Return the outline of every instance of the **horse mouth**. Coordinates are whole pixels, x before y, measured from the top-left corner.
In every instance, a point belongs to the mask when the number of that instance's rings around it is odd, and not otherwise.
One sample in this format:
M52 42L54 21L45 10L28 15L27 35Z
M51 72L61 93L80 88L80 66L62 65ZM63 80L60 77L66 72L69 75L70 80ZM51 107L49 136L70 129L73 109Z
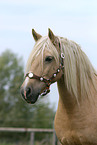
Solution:
M49 88L47 88L41 92L35 93L36 94L31 94L27 96L25 91L23 92L21 91L22 96L25 101L30 104L33 104L37 102L35 101L37 101L39 97L47 95L50 91Z
M23 95L22 95L24 99L27 103L32 104L36 103L37 99L38 101L39 94L35 95L37 96L31 96L27 97Z

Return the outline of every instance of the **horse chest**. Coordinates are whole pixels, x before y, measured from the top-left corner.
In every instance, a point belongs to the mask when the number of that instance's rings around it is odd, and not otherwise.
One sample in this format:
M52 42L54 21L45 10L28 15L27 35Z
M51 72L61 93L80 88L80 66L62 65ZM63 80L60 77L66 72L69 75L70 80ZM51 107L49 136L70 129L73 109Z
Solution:
M97 141L97 119L93 113L93 112L89 114L84 114L85 112L81 114L81 112L80 111L73 116L74 117L69 118L66 112L66 110L64 110L64 116L61 109L62 108L58 108L55 118L55 130L58 138L62 144L63 145L73 144L82 145L82 144L85 145L96 145Z

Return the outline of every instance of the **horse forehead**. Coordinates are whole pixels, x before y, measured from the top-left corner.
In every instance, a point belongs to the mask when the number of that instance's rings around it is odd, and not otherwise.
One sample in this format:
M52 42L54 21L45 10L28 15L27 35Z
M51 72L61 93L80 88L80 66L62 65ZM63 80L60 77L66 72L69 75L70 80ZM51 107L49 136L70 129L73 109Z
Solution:
M45 48L43 53L45 57L45 55L52 55L52 53L50 49L49 48Z

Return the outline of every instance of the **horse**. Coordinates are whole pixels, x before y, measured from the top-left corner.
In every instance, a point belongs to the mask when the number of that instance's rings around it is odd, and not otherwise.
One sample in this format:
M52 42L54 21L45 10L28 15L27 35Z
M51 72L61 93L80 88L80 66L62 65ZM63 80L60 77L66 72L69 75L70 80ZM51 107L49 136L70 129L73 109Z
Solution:
M29 57L28 60L25 71L25 79L21 87L21 93L23 97L28 103L33 104L37 101L39 96L44 96L50 92L50 85L56 82L58 87L59 97L58 107L55 115L54 124L56 134L59 140L62 145L97 145L97 73L87 56L82 50L80 45L73 41L66 38L57 36L53 33L51 29L48 29L48 36L42 36L32 29L32 34L36 43L35 44Z

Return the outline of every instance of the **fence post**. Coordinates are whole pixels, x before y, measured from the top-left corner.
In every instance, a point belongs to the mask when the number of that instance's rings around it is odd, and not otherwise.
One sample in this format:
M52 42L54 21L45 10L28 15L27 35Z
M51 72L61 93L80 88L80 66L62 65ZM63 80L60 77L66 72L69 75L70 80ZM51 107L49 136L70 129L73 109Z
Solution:
M30 139L30 145L34 145L34 132L31 132Z
M55 136L55 131L53 131L53 145L55 145L56 135Z
M58 145L58 139L55 133L55 145Z

